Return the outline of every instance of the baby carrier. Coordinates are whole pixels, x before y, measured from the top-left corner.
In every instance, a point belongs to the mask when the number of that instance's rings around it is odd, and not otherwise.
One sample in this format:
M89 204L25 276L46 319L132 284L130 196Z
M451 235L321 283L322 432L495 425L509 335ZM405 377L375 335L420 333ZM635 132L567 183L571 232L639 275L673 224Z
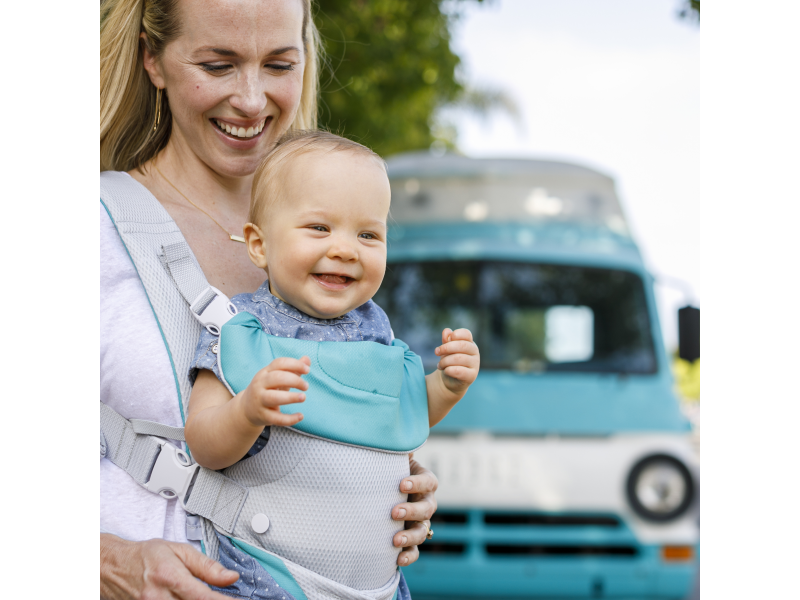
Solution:
M166 498L177 497L187 512L187 538L201 541L203 551L212 558L220 557L216 530L260 563L279 586L296 600L325 598L390 600L395 596L399 575L394 563L399 551L390 543L398 525L390 519L391 508L405 499L398 491L399 481L408 474L408 453L423 444L428 434L426 385L420 359L397 339L390 347L371 342L317 342L273 337L264 333L258 320L248 313L238 314L226 296L207 282L181 232L158 201L124 173L101 173L101 200L115 226L143 284L170 357L184 421L191 388L188 373L201 326L220 336L217 352L223 382L234 395L248 385L254 374L277 356L309 356L312 361L306 403L281 407L283 412L302 410L305 419L291 428L273 427L266 448L218 473L193 463L188 452L166 440L184 441L183 429L135 419L129 421L101 402L101 454L130 474L141 486Z

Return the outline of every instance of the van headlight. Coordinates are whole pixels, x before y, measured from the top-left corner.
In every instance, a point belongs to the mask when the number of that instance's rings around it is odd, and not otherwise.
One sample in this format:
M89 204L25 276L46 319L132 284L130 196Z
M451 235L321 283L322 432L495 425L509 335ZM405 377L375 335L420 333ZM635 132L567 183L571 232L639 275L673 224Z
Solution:
M635 512L643 518L651 521L662 522L674 519L686 512L693 502L695 492L693 478L684 463L674 457L664 454L646 456L633 467L628 478L626 488L628 501Z

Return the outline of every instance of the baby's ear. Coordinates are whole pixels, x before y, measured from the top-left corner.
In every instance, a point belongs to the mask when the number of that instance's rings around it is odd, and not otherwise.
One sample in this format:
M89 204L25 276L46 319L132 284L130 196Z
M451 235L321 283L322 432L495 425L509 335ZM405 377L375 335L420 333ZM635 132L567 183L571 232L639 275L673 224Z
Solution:
M258 226L252 223L246 223L243 229L244 236L248 251L249 256L254 265L262 269L267 269L267 252L265 236Z

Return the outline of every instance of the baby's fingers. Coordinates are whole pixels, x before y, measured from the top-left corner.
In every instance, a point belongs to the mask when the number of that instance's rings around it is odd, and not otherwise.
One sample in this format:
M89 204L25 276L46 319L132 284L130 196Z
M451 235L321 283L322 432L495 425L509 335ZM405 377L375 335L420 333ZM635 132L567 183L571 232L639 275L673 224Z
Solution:
M280 390L268 389L262 391L258 396L259 404L264 407L269 408L273 408L284 405L304 402L306 398L305 392L295 392Z
M453 354L479 355L478 346L470 340L454 340L446 343L436 348L434 353L438 356L445 356Z
M285 427L289 427L294 425L301 421L304 418L302 413L287 414L281 413L275 413L271 418L271 425L273 425Z
M257 387L264 389L282 389L287 390L291 389L308 390L308 383L297 374L292 372L281 370L271 372L262 370L254 377L254 382Z
M441 369L445 375L463 384L470 384L474 382L477 376L477 371L474 369L460 365L452 365Z
M300 374L305 374L309 372L310 368L310 360L306 355L300 359L295 359L287 357L283 357L275 359L261 371L267 372L284 371Z

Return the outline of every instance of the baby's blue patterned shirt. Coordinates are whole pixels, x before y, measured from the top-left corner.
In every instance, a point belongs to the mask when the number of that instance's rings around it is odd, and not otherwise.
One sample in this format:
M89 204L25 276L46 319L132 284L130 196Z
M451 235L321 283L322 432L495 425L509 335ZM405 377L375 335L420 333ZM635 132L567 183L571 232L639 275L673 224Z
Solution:
M392 333L388 318L382 309L371 300L357 308L336 319L318 319L310 316L272 295L267 280L252 294L241 294L233 297L231 301L239 311L245 311L255 316L260 322L265 333L275 336L314 341L371 341L389 345L394 337ZM203 328L190 369L189 378L193 383L199 369L212 370L219 380L220 375L217 363L216 347L219 338Z

